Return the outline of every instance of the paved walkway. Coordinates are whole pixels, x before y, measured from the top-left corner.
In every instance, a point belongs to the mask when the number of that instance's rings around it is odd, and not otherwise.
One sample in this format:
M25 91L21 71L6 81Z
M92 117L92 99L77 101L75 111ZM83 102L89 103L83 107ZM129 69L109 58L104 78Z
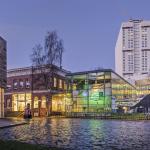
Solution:
M17 119L13 118L9 119L3 119L5 118L1 119L0 117L0 129L10 127L21 125L26 124L28 123L22 119Z

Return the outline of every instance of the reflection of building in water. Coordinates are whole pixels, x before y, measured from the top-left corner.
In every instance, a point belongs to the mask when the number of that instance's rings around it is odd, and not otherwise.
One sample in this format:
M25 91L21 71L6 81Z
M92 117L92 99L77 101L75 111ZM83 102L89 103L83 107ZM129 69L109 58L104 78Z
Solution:
M6 41L2 38L0 36L0 117L4 117L4 91L6 84L6 65L7 67L6 58Z

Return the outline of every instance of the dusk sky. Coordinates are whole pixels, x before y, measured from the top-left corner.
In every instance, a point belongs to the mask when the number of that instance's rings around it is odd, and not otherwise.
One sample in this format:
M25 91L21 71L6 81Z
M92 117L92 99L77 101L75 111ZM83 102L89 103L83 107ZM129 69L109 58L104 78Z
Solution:
M32 52L32 49L36 44L41 43L43 44L45 34L48 31L57 30L59 37L63 38L65 50L63 61L63 67L71 71L77 71L94 69L100 67L106 68L110 68L114 69L114 60L115 46L119 30L122 22L127 21L131 18L136 19L150 20L150 0L0 0L0 36L7 40L8 60L8 68L15 68L29 66L31 65L30 56Z

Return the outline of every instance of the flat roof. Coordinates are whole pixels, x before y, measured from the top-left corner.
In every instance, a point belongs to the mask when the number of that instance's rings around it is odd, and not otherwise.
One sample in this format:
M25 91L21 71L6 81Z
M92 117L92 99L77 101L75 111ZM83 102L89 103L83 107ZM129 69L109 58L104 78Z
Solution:
M94 70L85 71L70 73L66 74L66 76L80 75L91 73L105 72L111 72L118 76L119 77L124 81L126 82L134 88L136 87L130 83L118 74L114 71L111 69L96 69Z
M111 69L97 69L93 70L83 71L77 72L69 73L66 75L79 75L91 73L104 72L115 72Z
M30 70L33 68L39 68L39 66L30 66L28 67L22 67L18 68L8 69L7 72L8 73L19 71ZM59 71L60 70L64 72L68 73L70 72L66 70L55 65L52 66L56 67Z

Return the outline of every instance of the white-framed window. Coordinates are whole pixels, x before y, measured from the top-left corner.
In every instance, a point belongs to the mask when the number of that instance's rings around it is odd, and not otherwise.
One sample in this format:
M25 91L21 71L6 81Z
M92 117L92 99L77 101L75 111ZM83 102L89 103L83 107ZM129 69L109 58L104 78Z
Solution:
M24 83L23 80L20 80L19 83L20 88L23 88L24 87Z
M12 86L9 84L7 84L7 90L11 90Z
M14 80L13 83L13 88L16 89L18 88L18 84L17 80Z
M26 81L26 88L30 88L30 82L27 78Z

